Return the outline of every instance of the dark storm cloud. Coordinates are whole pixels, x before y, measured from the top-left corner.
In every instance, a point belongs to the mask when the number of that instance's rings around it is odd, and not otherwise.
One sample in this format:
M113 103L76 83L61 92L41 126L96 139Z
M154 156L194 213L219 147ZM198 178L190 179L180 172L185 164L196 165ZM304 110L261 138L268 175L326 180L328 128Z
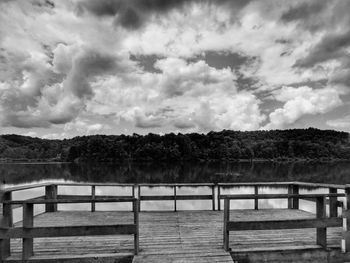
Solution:
M282 14L281 19L282 21L289 22L297 20L303 20L308 18L314 14L316 14L320 12L326 7L327 3L327 1L319 0L311 2L312 1L310 1L302 3L299 5L291 7L288 11Z
M117 58L111 55L102 53L92 50L86 50L76 58L73 63L73 67L64 83L70 91L71 90L73 94L80 98L85 97L90 97L93 93L92 89L89 83L90 79L91 78L99 75L110 74L117 71L123 71L124 69L117 63Z
M131 54L130 56L130 60L135 61L136 61L139 66L143 68L143 70L152 73L160 73L163 72L154 66L157 61L157 60L162 59L165 57L160 57L156 55L135 55Z
M165 13L175 8L183 8L186 4L190 4L194 2L199 3L209 3L222 5L226 4L232 8L238 10L248 4L251 0L185 0L101 0L99 1L91 0L80 1L77 6L78 13L83 13L85 10L99 17L106 16L114 16L115 18L114 24L118 25L119 24L125 28L130 29L137 29L143 25L150 15L155 14L160 14Z
M333 34L327 35L321 39L321 40L316 46L311 49L309 54L305 58L298 60L295 64L296 67L313 67L315 64L327 61L332 59L336 59L344 57L348 54L345 49L350 45L350 30L340 34Z
M209 66L214 67L218 69L221 69L229 67L232 69L237 69L244 64L249 62L249 61L255 59L243 55L243 54L227 52L221 52L207 51L202 55L198 55L197 57L189 59L188 61L191 62L196 62L200 60L204 60Z

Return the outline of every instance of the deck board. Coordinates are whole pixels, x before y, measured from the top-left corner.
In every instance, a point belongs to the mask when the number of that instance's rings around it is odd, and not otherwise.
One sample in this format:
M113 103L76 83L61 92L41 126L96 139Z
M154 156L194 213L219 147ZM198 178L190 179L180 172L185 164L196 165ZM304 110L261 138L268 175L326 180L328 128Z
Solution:
M134 263L170 262L174 263L187 262L204 262L233 262L229 253L223 250L223 211L190 211L168 212L157 211L159 212L140 212L140 254L134 258ZM42 257L46 255L55 256L71 255L131 253L133 252L133 235L117 236L105 236L46 238L34 238L34 252L36 257ZM276 248L296 248L315 247L316 233L315 229L302 229L300 230L266 230L230 232L230 246L233 252L242 252L252 250L270 250ZM41 214L35 217L34 226L74 226L94 224L116 224L133 222L133 214L129 212L109 212L61 211L59 212ZM299 210L277 209L265 209L261 210L230 210L230 220L267 220L313 218L314 214ZM340 247L341 228L330 228L327 237L328 246ZM22 246L20 238L11 240L12 259L21 257ZM21 222L15 225L20 226Z

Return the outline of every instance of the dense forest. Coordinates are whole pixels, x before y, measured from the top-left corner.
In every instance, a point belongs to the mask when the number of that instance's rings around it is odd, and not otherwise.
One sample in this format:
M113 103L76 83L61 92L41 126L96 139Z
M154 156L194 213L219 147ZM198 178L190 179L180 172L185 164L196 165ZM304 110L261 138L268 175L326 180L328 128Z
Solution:
M172 133L163 135L152 134L144 135L99 135L75 137L71 139L57 140L49 140L17 135L0 135L0 161L47 161L90 162L157 161L167 162L172 161L227 161L260 160L286 161L293 160L309 160L350 159L350 142L348 133L329 130L310 129L273 130L269 131L246 131L246 132L226 130L204 134L193 133L187 134L176 134Z

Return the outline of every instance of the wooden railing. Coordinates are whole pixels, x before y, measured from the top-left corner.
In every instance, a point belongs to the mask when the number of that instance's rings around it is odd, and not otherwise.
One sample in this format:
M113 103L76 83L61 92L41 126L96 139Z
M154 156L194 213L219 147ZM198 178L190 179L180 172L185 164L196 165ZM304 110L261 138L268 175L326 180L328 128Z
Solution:
M251 194L255 196L260 195L260 190L267 187L274 188L285 188L290 195L299 195L300 189L305 188L312 190L315 189L328 189L328 194L337 194L339 190L344 190L346 185L327 184L315 183L293 182L255 182L253 183L221 183L217 184L218 192L217 196L218 210L221 210L221 201L224 195L221 194L224 188L228 188L247 187L254 188L254 194ZM343 202L339 200L337 196L331 196L326 200L326 204L329 204L329 213L331 217L338 217L338 207L343 207ZM289 197L288 200L288 209L299 209L299 200L315 201L313 198L309 199L306 197ZM259 210L259 202L258 198L254 198L254 209Z
M318 229L317 244L324 245L324 229L330 226L339 226L341 218L338 218L338 208L343 206L343 202L340 197L347 197L342 214L344 226L344 237L342 243L343 251L350 252L350 203L350 187L345 185L323 184L296 182L259 182L257 183L225 183L215 184L211 183L199 184L129 184L107 183L47 183L8 188L3 191L1 199L3 204L3 215L0 222L0 237L1 256L5 257L9 254L10 238L21 237L29 247L23 252L24 257L31 254L26 252L31 252L30 245L32 241L25 241L44 234L38 230L29 230L36 235L30 236L23 235L29 229L34 229L32 225L31 206L35 204L45 204L45 212L57 212L57 204L78 203L90 203L92 212L96 211L96 203L126 201L133 202L134 217L138 219L138 212L141 206L141 202L148 201L174 201L174 211L178 211L177 204L178 200L212 200L212 210L221 210L220 200L224 200L225 231L226 249L228 245L229 231L249 229L274 229L302 227L314 227ZM288 209L299 209L299 200L306 200L316 202L317 218L300 221L295 220L280 222L276 221L260 222L244 222L238 223L229 221L229 210L230 200L247 199L254 200L254 209L259 209L259 199L278 199L284 198L288 200ZM41 187L45 190L44 195L26 200L12 200L12 192L26 190ZM111 187L126 187L130 189L130 194L123 196L96 195L96 188L104 186ZM65 195L59 194L58 188L66 186L84 186L90 188L90 195ZM23 230L13 230L13 220L12 209L23 207L24 222ZM172 187L172 193L168 195L145 195L142 190L147 187ZM225 188L236 188L239 187L252 187L255 193L247 195L230 195L222 194ZM178 194L178 190L183 187L208 187L209 194ZM287 193L270 195L262 194L260 190L267 187L278 188L285 188ZM301 188L316 189L323 188L328 190L328 194L299 194ZM77 233L81 231L85 233L94 233L97 226L89 226L91 230L75 230L67 233ZM48 234L62 234L66 232L60 230L46 230ZM329 204L329 218L325 218L326 204ZM120 227L114 226L115 233L122 231ZM135 235L135 241L138 234L133 233L132 227L126 229ZM338 190L345 190L345 194L338 193ZM137 253L138 247L135 242L135 253ZM101 233L105 231L101 228Z
M91 196L57 195L57 184L41 184L24 187L18 187L4 190L2 194L3 214L0 223L0 259L2 260L10 256L10 238L23 238L22 260L28 260L33 254L33 238L50 237L79 236L108 235L122 235L127 234L134 235L134 254L138 254L139 246L139 200L133 196L134 191L131 196L99 196L95 195L93 190ZM121 202L129 202L133 204L132 208L133 212L133 223L127 224L115 224L93 225L73 226L51 227L34 227L34 205L41 204L45 204L45 212L53 212L57 211L57 204L91 203L91 210L95 211L94 203L119 203ZM24 200L12 200L12 192L34 188L45 187L45 196ZM13 207L23 207L23 216L22 227L14 227L13 222L13 215L12 213ZM58 184L61 185L78 185L76 184ZM93 188L97 185L89 185Z
M138 199L140 200L140 204L139 208L141 211L141 201L169 201L174 200L174 211L177 211L177 200L212 200L212 210L215 210L215 184L211 183L205 184L138 184ZM169 187L173 189L172 195L142 195L142 187ZM177 189L186 187L190 187L194 188L201 187L207 187L211 189L211 193L206 195L202 194L198 195L191 195L177 194Z
M327 227L341 227L343 222L342 218L334 217L326 218L326 197L344 197L345 194L332 194L274 194L240 195L222 195L224 202L224 244L224 248L227 252L230 250L229 245L229 235L230 231L259 230L288 229L315 228L317 229L316 234L316 243L323 247L327 247L327 238L326 231ZM316 201L316 218L301 219L279 220L257 221L230 221L230 201L233 200L262 199L283 199L281 198L293 199L295 198L300 199L304 198L308 200L312 199ZM349 189L349 197L350 195L350 187Z

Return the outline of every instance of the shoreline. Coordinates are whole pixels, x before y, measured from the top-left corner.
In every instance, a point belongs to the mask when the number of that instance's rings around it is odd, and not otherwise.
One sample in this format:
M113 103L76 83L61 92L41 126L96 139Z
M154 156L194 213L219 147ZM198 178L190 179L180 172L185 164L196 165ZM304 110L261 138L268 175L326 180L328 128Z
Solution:
M307 158L285 158L267 159L257 158L255 159L239 159L233 160L225 159L221 160L217 159L211 159L189 160L168 161L156 160L133 160L115 161L101 162L88 160L71 162L65 161L36 160L22 160L24 159L18 160L14 159L0 160L0 164L75 164L98 163L107 163L105 164L112 163L116 164L135 163L153 163L157 162L164 163L259 163L263 162L276 163L286 163L309 162L320 162L324 163L339 162L349 162L350 159L330 158L317 158L313 159Z

